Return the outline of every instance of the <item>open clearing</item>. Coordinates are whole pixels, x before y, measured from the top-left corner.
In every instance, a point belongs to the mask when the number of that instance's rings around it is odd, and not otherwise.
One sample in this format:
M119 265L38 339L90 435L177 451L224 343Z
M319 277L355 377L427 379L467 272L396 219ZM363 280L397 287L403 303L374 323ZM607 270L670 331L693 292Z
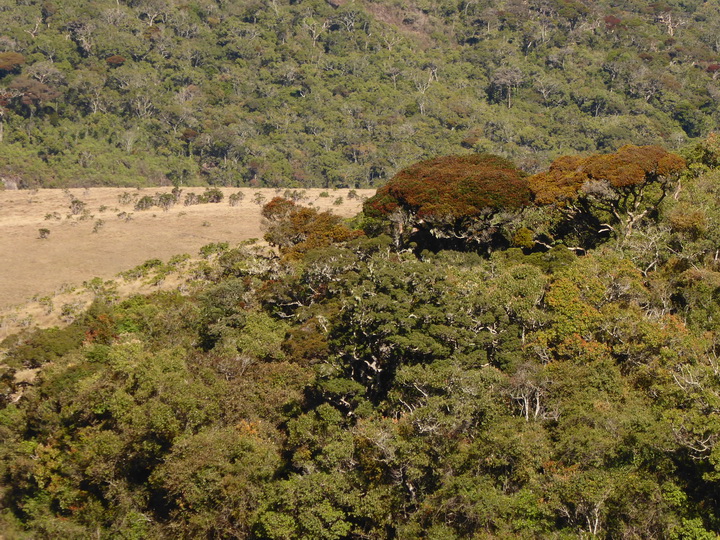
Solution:
M166 260L174 255L186 253L196 255L200 247L212 242L228 242L232 245L251 238L262 238L260 210L264 201L283 194L285 190L247 188L221 188L225 198L219 203L208 203L184 206L183 200L189 191L202 196L205 188L184 188L179 203L166 210L156 207L145 210L135 210L135 201L147 195L171 192L170 187L136 189L116 188L98 188L62 190L48 189L31 191L19 190L0 191L0 312L26 302L33 297L56 294L65 287L77 285L94 277L108 279L151 258ZM359 213L363 198L373 195L375 190L356 190L358 198L348 198L349 190L298 189L306 197L299 202L346 217ZM70 203L74 198L85 203L84 212L71 216ZM229 204L229 195L242 192L245 196L235 207ZM40 239L40 229L49 231L47 238ZM324 190L327 196L320 196Z

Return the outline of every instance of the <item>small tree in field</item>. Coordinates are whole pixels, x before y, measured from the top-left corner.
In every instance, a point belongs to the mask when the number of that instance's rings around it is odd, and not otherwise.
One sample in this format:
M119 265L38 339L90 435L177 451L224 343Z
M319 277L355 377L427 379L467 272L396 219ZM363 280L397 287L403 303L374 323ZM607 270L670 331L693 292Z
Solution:
M170 193L164 193L158 195L157 199L156 204L165 211L169 210L176 202L176 198L174 194Z
M186 194L184 201L184 205L187 206L196 205L200 203L200 198L196 193L190 192Z
M138 200L135 205L135 210L146 210L152 208L155 204L155 198L151 196L144 196Z
M421 248L448 248L465 249L473 245L492 245L502 221L500 214L509 216L530 204L530 193L524 174L509 161L494 155L482 154L462 156L447 156L421 162L402 170L385 185L378 190L376 195L365 202L364 209L366 216L392 223L392 231L398 245L414 241Z
M70 211L72 215L82 214L86 207L86 203L78 199L73 198L70 203Z
M46 228L40 228L38 232L38 238L41 239L46 239L48 238L50 234L50 230Z
M243 192L238 192L231 194L228 199L230 206L235 206L239 205L242 200L243 200L245 196Z
M253 202L259 206L264 204L266 197L260 192L256 192L253 197Z
M224 196L223 192L219 189L214 187L212 188L206 188L205 192L200 197L202 203L219 203L223 200Z

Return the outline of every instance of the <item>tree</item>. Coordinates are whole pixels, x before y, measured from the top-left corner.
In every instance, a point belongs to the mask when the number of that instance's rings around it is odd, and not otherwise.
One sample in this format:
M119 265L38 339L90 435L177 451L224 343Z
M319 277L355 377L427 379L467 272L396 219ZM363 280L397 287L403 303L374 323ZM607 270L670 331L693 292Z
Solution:
M289 259L298 258L312 249L326 248L333 244L345 242L363 235L362 231L350 229L342 223L342 218L338 217L327 211L319 212L315 209L301 206L293 201L279 197L275 197L263 207L262 214L266 231L264 238L273 246L277 246L282 254Z
M511 214L530 204L530 193L524 173L504 158L488 154L462 156L452 155L421 162L402 170L364 204L365 215L391 223L396 242L400 245L413 241L417 242L419 248L437 249L441 247L463 249L480 245L490 246L498 240L499 225L506 217L499 217L503 213Z
M4 52L0 54L0 74L4 75L6 73L18 70L18 68L25 63L25 58L22 54L14 52Z
M16 90L0 89L0 143L2 143L4 139L4 135L5 117L8 112L7 106L11 103L11 101L21 94Z
M33 107L39 110L41 105L49 101L55 100L62 94L55 89L37 80L28 78L29 77L21 76L14 80L8 85L8 89L16 91L19 95L19 101L23 108L27 110L29 116L33 115L34 111Z
M224 196L223 192L218 188L206 188L205 192L200 196L201 202L206 203L219 203L223 200Z
M163 193L157 195L156 204L160 207L165 211L172 207L177 201L175 196L171 193Z
M498 93L500 99L504 93L504 95L507 102L507 107L511 109L512 103L512 91L517 89L523 81L523 73L516 67L508 68L504 67L497 70L493 75L491 81L491 93Z
M564 156L554 161L547 172L539 173L527 178L534 197L534 202L539 205L551 205L563 211L570 220L594 222L599 228L590 233L609 232L624 240L642 220L656 210L657 206L665 197L685 167L685 160L677 154L670 153L658 146L642 146L626 145L613 154L583 156Z
M73 197L70 203L69 207L72 215L77 215L82 214L86 207L86 203L85 202Z
M235 206L239 205L241 201L245 198L245 194L243 192L239 191L238 192L231 194L228 199L230 206Z

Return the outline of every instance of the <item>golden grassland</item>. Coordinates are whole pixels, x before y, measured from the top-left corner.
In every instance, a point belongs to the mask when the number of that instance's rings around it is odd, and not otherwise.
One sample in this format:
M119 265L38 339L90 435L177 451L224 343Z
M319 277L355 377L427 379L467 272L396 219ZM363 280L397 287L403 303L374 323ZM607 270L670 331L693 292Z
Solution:
M212 242L228 242L231 246L242 241L263 236L260 211L264 202L285 194L285 190L246 188L221 188L225 198L219 203L208 203L185 206L182 201L189 191L201 195L205 188L184 188L180 202L167 210L155 207L145 210L135 210L135 202L144 196L170 192L171 187L136 189L113 188L18 190L0 190L0 339L23 326L47 326L58 322L62 305L84 305L90 301L90 288L82 286L96 277L112 281L118 273L155 258L165 261L177 254L197 255L199 248ZM359 213L363 198L373 195L374 190L356 190L357 197L348 197L349 190L297 189L304 197L300 202L347 218ZM118 295L124 296L147 289L147 284L119 282ZM72 214L70 204L74 198L85 204L82 212ZM229 195L242 192L245 196L235 207L229 203ZM174 286L171 279L161 284L165 288ZM41 229L45 229L46 238L41 238Z

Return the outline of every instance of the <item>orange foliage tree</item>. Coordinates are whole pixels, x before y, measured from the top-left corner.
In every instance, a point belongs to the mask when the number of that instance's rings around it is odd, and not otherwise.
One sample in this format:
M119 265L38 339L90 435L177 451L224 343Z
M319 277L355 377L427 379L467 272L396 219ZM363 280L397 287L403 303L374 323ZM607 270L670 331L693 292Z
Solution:
M536 205L553 205L562 210L574 220L591 215L598 217L600 228L597 232L608 231L621 238L627 237L636 225L652 212L665 197L685 167L685 160L677 154L670 153L658 146L642 146L626 145L613 154L582 156L565 156L554 161L548 171L531 176L528 180Z
M351 229L344 225L341 218L327 211L321 212L313 208L303 207L290 200L279 197L275 197L263 207L262 212L266 232L264 237L267 242L278 248L283 256L288 259L298 259L305 253L313 249L325 248L333 244L344 242L362 235L362 231Z
M401 171L384 186L380 188L375 196L367 200L364 206L365 216L391 221L397 242L417 241L420 247L463 247L469 242L489 244L498 229L497 223L491 223L492 218L501 212L518 210L530 204L530 193L524 173L507 160L497 156L484 154L462 156L450 155L420 162Z
M61 95L59 91L39 81L23 76L19 76L10 83L7 88L10 92L19 97L19 104L28 115L32 116L36 111L41 109L44 104L48 102L56 99Z

